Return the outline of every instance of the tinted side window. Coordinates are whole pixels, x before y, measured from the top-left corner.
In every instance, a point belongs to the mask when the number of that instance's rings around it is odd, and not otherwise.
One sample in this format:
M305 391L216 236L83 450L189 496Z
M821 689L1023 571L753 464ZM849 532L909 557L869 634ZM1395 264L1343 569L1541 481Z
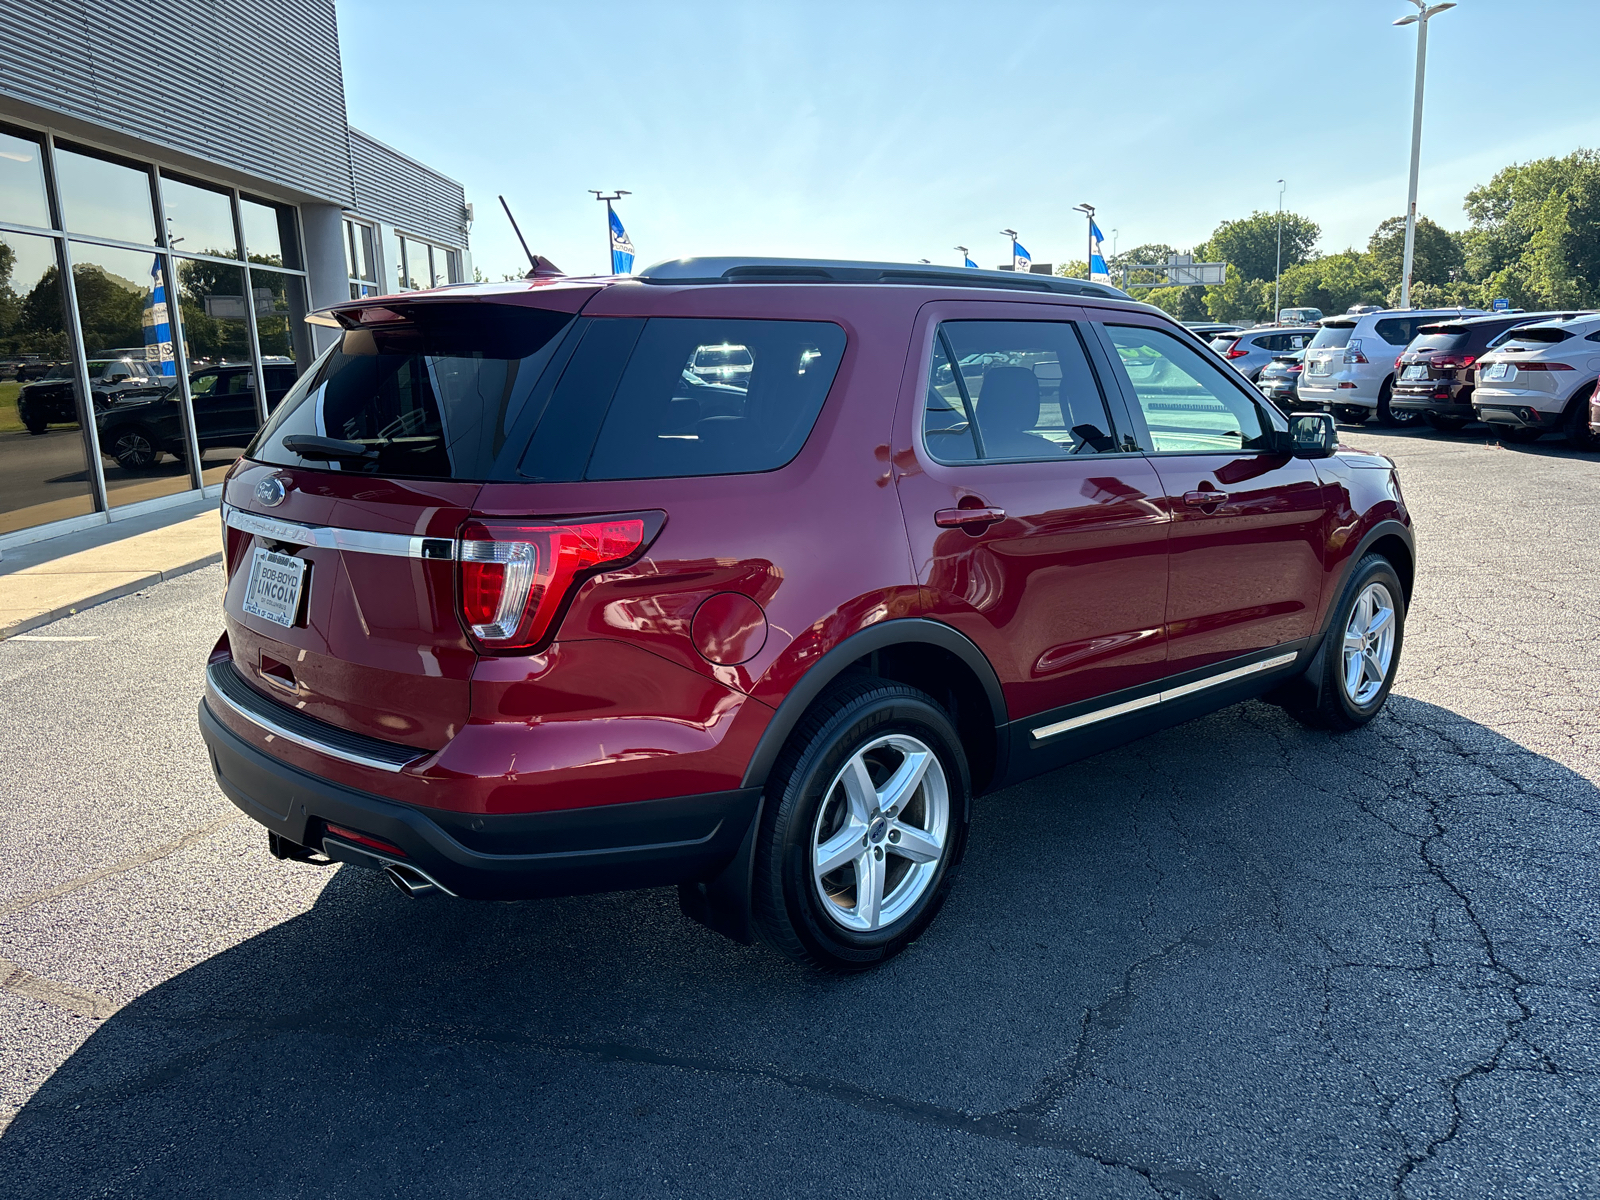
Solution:
M591 480L641 479L750 473L777 469L795 458L812 430L841 361L845 345L844 330L830 322L723 319L652 318L646 323L619 382L582 477Z
M1130 326L1106 325L1106 330L1116 348L1120 367L1143 412L1155 452L1221 452L1264 447L1265 430L1257 407L1223 374L1223 369L1177 338L1159 330Z
M1415 335L1417 329L1426 324L1439 321L1438 317L1408 317L1404 318L1386 318L1378 320L1374 326L1374 331L1390 345L1403 346L1409 343Z
M984 459L1054 459L1064 455L1112 452L1117 449L1107 408L1076 327L1070 322L952 321L939 325L924 408L925 443L934 459L951 464Z

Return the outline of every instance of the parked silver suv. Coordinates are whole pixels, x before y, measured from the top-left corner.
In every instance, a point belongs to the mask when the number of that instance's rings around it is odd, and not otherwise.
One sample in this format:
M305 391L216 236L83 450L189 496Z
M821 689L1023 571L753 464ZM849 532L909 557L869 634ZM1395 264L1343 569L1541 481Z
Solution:
M1422 420L1422 414L1391 409L1390 400L1397 360L1422 326L1448 318L1480 314L1480 309L1451 308L1445 309L1382 310L1324 318L1306 351L1305 366L1298 387L1298 403L1305 409L1328 411L1345 423L1362 424L1375 414L1383 424L1394 427L1409 426Z
M1251 382L1256 382L1260 373L1277 355L1288 354L1305 349L1317 333L1316 327L1304 325L1288 326L1268 326L1217 336L1211 343L1211 347Z

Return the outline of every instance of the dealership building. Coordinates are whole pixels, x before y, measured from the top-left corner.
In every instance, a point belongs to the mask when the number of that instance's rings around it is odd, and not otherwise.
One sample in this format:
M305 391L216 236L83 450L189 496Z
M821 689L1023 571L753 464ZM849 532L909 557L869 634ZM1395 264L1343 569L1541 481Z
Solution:
M148 0L135 7L105 0L0 0L0 396L0 549L216 494L225 471L333 332L305 322L308 311L355 296L431 287L472 277L468 241L471 213L460 184L348 125L334 0Z

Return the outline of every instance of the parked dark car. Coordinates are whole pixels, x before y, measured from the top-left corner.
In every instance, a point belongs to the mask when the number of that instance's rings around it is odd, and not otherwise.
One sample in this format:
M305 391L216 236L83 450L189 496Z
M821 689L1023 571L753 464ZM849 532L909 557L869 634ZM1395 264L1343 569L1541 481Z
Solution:
M154 466L163 452L181 460L187 452L177 389L170 387L160 395L137 395L95 409L101 449L127 470L144 471ZM196 429L201 451L221 447L246 447L261 424L256 409L254 370L248 363L204 368L189 375ZM297 379L293 363L264 365L269 413L282 400Z
M1478 359L1516 328L1544 321L1571 318L1581 314L1573 311L1487 315L1446 320L1419 327L1417 334L1397 360L1389 407L1402 412L1419 413L1434 429L1454 433L1476 419L1472 401Z
M1338 444L1326 413L1288 419L1165 313L1090 281L892 264L701 259L656 264L630 280L539 279L337 304L341 341L292 390L224 484L225 628L210 656L199 721L220 788L267 831L278 858L371 867L408 894L497 899L677 884L683 911L715 929L832 971L863 970L901 950L934 919L965 846L974 797L1247 697L1266 695L1312 725L1344 731L1368 723L1384 705L1399 659L1415 553L1393 462ZM706 413L684 371L701 350L726 344L749 349L742 404ZM1226 789L1228 763L1197 760Z
M1256 385L1263 395L1287 415L1292 411L1296 401L1298 381L1303 371L1304 350L1277 354L1258 372Z
M76 396L75 363L55 363L41 378L19 388L17 400L18 416L30 434L43 434L50 424L75 424L79 419ZM95 410L120 400L161 395L171 384L171 380L160 375L157 368L140 357L93 357L87 364Z

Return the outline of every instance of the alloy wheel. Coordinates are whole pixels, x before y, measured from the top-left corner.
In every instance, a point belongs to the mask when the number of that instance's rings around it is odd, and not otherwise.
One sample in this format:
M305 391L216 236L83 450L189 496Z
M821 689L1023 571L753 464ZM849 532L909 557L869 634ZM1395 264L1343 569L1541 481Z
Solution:
M1394 655L1396 624L1395 600L1386 584L1375 582L1364 587L1354 604L1344 633L1342 682L1347 698L1359 708L1371 704L1384 687Z
M154 461L156 456L154 448L145 436L136 432L127 432L117 438L114 448L114 456L117 462L126 469L139 470L150 466Z
M937 754L920 739L900 733L875 739L854 753L832 780L818 809L810 844L812 881L825 912L837 925L857 933L876 932L908 914L935 880L950 839L949 784Z

